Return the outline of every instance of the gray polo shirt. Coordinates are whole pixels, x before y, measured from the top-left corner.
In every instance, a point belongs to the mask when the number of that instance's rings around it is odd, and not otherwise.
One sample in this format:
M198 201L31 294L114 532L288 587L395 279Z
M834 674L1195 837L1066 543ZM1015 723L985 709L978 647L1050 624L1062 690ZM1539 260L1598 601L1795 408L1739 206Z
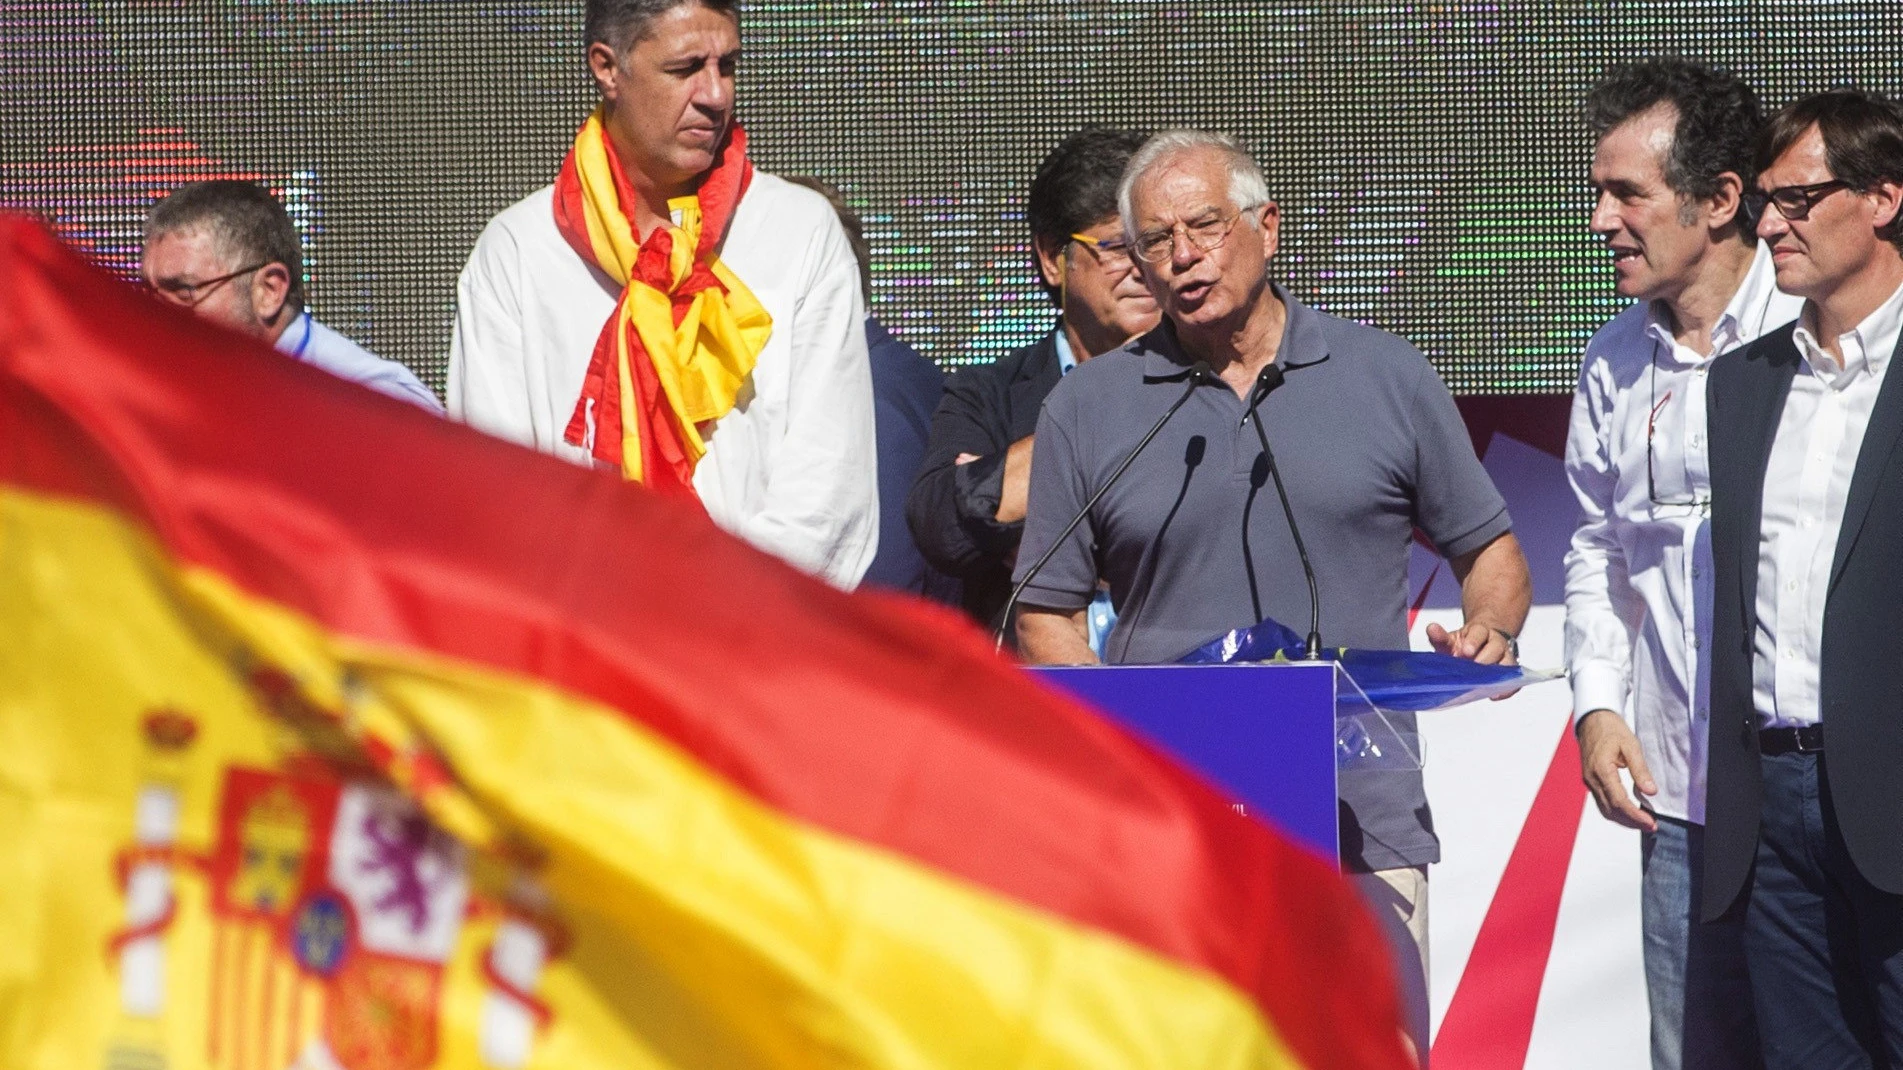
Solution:
M1317 574L1324 644L1379 649L1406 648L1409 543L1417 527L1447 557L1476 550L1512 528L1503 500L1478 462L1451 395L1421 353L1394 335L1311 310L1277 287L1288 316L1277 359L1289 371L1285 382L1259 410ZM1222 632L1271 616L1299 632L1307 631L1309 593L1253 427L1244 422L1245 404L1226 384L1200 387L1025 591L1023 603L1063 610L1085 607L1100 578L1107 581L1120 616L1105 653L1112 664L1167 663ZM1168 324L1118 351L1092 359L1067 376L1048 398L1040 416L1018 578L1049 548L1056 535L1186 387L1188 364ZM1438 861L1438 847L1418 773L1368 772L1343 774L1343 860L1351 869L1380 869ZM1412 734L1412 716L1396 724Z

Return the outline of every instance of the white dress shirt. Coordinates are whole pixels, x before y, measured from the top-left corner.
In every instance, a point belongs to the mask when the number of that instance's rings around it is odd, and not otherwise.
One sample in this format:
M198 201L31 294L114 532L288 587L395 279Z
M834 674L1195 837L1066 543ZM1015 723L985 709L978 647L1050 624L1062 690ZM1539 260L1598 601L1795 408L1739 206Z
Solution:
M814 192L757 170L732 222L720 255L773 317L772 331L735 408L704 431L709 450L694 470L694 488L715 523L760 548L845 589L857 584L875 555L877 536L876 438L863 300L855 258L832 206ZM449 413L473 426L581 465L594 465L590 452L563 440L597 340L622 288L575 253L556 227L549 186L502 212L486 226L460 278L447 390Z
M407 367L397 362L376 356L346 337L315 320L309 311L304 311L277 339L276 346L280 352L335 375L440 415L444 410L442 403Z
M1768 250L1761 245L1744 281L1712 329L1710 351L1701 354L1676 343L1663 309L1648 303L1629 306L1593 336L1587 347L1572 410L1565 469L1583 511L1566 560L1566 650L1577 719L1599 708L1618 712L1634 730L1659 789L1645 804L1661 816L1703 824L1710 673L1705 655L1712 601L1705 379L1712 359L1796 318L1802 301L1778 291Z
M1809 308L1793 337L1804 360L1797 368L1779 420L1765 475L1759 543L1753 666L1754 704L1764 727L1812 725L1820 719L1820 668L1824 611L1830 575L1850 485L1866 429L1903 326L1902 287L1853 330L1838 337L1843 367L1818 344Z

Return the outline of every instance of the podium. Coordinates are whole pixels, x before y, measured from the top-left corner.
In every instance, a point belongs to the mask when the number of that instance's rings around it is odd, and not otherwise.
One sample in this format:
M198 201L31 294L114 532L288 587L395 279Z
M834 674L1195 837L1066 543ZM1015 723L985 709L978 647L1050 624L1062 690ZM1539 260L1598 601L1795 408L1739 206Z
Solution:
M1030 670L1107 714L1184 762L1230 796L1241 812L1263 817L1328 860L1339 861L1337 772L1341 769L1419 770L1420 756L1336 663L1323 661L1273 664L1043 667Z

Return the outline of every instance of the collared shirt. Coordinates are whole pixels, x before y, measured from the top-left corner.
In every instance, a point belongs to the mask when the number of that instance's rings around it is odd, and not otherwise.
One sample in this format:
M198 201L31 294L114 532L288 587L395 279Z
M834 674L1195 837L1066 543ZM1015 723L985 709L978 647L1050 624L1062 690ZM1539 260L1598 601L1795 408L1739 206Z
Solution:
M1659 790L1646 804L1662 816L1703 824L1710 671L1702 648L1708 642L1712 601L1705 379L1712 359L1796 318L1802 301L1778 291L1768 248L1760 245L1748 273L1712 330L1710 349L1702 354L1676 342L1663 309L1652 303L1632 304L1589 341L1574 399L1565 467L1582 512L1566 561L1566 651L1577 719L1597 709L1613 710L1633 726Z
M1055 343L1060 371L1061 375L1067 375L1078 366L1079 362L1068 340L1067 334L1060 321L1055 332Z
M1807 307L1793 338L1804 359L1797 367L1778 425L1765 476L1759 543L1753 663L1754 703L1762 723L1769 727L1809 725L1820 720L1820 671L1824 610L1841 522L1864 434L1903 329L1903 287L1838 342L1844 360L1841 368L1817 341L1813 311Z
M277 338L276 347L285 354L347 380L440 414L445 410L441 402L405 365L376 356L342 335L316 321L306 310Z
M878 517L874 404L857 264L835 212L819 194L758 171L734 215L719 255L772 315L772 331L735 408L705 431L709 450L696 466L693 487L712 520L727 530L840 588L859 582L876 552ZM581 465L593 465L590 452L563 439L596 343L621 294L621 286L582 259L556 229L550 186L502 212L486 226L459 281L447 398L451 415L475 427Z
M1311 310L1277 287L1288 317L1276 359L1294 371L1258 408L1317 574L1324 643L1372 649L1406 649L1409 549L1416 526L1449 557L1479 549L1511 528L1503 501L1477 459L1453 398L1423 355L1399 337ZM1069 612L1089 605L1101 579L1107 581L1120 614L1105 651L1109 663L1166 663L1223 632L1271 617L1306 631L1310 595L1245 402L1223 383L1191 389L1186 403L1065 540L1022 597L1025 603ZM1037 429L1027 519L1017 564L1020 580L1165 411L1185 393L1189 363L1167 323L1122 349L1092 358L1062 379L1047 399ZM1351 771L1342 775L1344 864L1366 870L1425 864L1439 856L1418 774ZM1413 734L1413 717L1394 715L1397 731Z

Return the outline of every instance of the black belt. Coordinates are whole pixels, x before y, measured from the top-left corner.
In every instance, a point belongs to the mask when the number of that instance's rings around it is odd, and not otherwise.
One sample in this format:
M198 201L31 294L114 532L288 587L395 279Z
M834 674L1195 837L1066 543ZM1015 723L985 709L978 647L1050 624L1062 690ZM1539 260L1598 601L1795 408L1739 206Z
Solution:
M1798 727L1765 728L1759 731L1760 753L1766 757L1790 753L1821 753L1824 749L1823 725L1819 723Z

